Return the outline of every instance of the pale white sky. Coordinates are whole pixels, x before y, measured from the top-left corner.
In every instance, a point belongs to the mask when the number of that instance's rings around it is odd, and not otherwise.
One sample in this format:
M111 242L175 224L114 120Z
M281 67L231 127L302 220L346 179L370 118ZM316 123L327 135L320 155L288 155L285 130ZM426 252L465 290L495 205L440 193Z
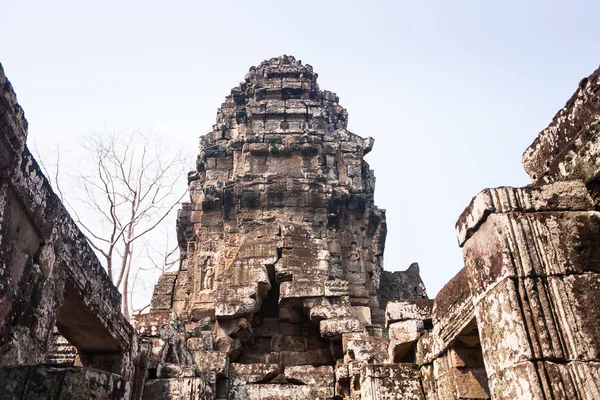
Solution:
M218 107L231 88L242 80L249 67L268 58L288 53L312 65L319 74L320 87L337 93L349 113L349 128L358 135L375 137L375 147L367 158L377 177L376 204L387 210L388 228L385 269L401 271L417 260L431 297L462 267L462 256L456 241L454 223L471 198L485 187L526 185L530 182L521 165L521 154L574 92L580 79L590 74L600 63L600 4L596 1L315 1L290 2L274 1L55 1L0 0L0 59L30 122L30 148L34 143L43 154L57 143L64 149L75 149L81 135L108 127L137 127L163 133L171 142L195 150L200 135L210 131Z

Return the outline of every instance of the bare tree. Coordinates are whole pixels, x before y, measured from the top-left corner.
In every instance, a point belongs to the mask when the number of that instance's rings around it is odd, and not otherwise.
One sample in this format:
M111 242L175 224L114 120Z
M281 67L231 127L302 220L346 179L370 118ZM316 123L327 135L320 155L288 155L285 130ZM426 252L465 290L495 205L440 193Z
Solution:
M133 267L135 251L144 252L149 255L147 244L140 241L163 223L185 196L186 191L180 179L184 176L185 158L178 152L169 156L160 137L153 135L145 135L136 130L128 133L122 131L108 134L89 134L84 140L82 158L74 175L78 184L77 195L79 205L65 201L77 222L91 245L104 259L108 275L123 295L123 313L128 319L130 315L130 278L136 283L139 272L148 268ZM53 185L64 201L65 188L59 184L59 172L60 158L58 153ZM161 265L163 270L172 259L176 250L166 251L163 261L150 256L150 264Z

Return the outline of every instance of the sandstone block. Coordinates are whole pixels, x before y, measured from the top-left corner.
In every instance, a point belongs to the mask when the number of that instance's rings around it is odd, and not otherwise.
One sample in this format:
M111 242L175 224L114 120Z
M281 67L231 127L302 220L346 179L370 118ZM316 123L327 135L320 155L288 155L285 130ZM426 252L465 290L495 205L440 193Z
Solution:
M294 323L299 323L303 321L304 314L301 308L293 307L279 307L279 320L283 322Z
M352 309L347 305L330 305L324 304L315 306L310 309L310 319L314 322L318 322L325 319L340 318L348 318L353 316Z
M440 400L438 396L438 391L436 381L434 377L433 368L432 364L423 365L420 369L421 375L421 381L423 389L425 400Z
M118 400L130 394L126 392L125 382L119 375L103 371L88 368L60 367L44 365L33 365L29 366L0 366L0 397L4 399L46 399L50 398L63 399L73 398L90 399L97 398L113 400Z
M436 382L437 391L441 399L449 398L466 399L490 399L486 373L483 368L461 368L451 370L439 377Z
M292 336L301 336L302 334L303 325L298 323L279 322L278 327L279 332L283 335Z
M177 317L170 311L164 310L166 311L158 311L142 314L132 316L132 323L138 333L148 337L156 337L160 336L160 332L163 327L169 326L174 323L176 323Z
M418 338L415 350L415 363L422 366L423 365L432 363L438 352L434 351L433 347L433 343L434 339L431 332L425 332Z
M597 177L598 157L600 150L598 140L599 135L598 114L598 81L599 69L587 77L581 80L575 92L565 105L554 117L550 125L539 134L523 155L522 161L526 171L536 183L558 181L568 179L577 179L587 182Z
M362 323L356 318L334 318L320 321L320 333L322 337L330 339L335 340L341 339L341 335L345 333L358 332L364 332L365 329Z
M316 285L312 282L293 282L290 281L286 282L282 282L280 286L280 294L279 298L280 304L284 299L295 298L318 297L324 296L324 289L323 285L316 284Z
M372 364L363 366L360 378L360 388L361 398L366 399L385 399L416 400L423 400L424 396L421 386L419 370L414 366L406 364L384 364L382 365Z
M506 279L492 289L475 305L475 311L484 359L488 360L487 371L490 376L502 370L532 358L531 349L525 324L522 318L521 306L515 280Z
M253 330L256 337L266 337L270 338L279 333L278 325L279 323L277 318L263 318L259 326L254 326Z
M300 366L292 366L284 368L284 377L291 383L303 385L329 387L333 387L334 383L334 371L332 366L327 366L315 367L311 365L304 365Z
M194 377L196 373L196 369L195 366L186 365L182 365L174 363L162 362L158 364L157 371L157 378L166 378L189 377Z
M391 323L407 320L430 320L433 306L433 300L397 300L388 302L386 306L385 316L386 320L386 327L389 327Z

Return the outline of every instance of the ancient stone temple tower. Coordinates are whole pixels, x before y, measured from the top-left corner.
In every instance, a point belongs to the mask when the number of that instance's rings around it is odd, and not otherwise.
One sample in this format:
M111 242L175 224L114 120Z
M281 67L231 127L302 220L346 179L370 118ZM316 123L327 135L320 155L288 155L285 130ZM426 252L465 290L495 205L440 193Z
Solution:
M212 333L214 350L227 357L239 374L246 374L249 368L256 377L251 390L282 392L280 397L308 395L309 386L287 385L256 387L256 383L266 383L276 377L279 384L300 380L294 374L313 374L333 377L333 364L344 356L342 335L348 333L371 334L383 341L384 313L378 298L386 232L385 213L373 204L374 177L363 157L373 148L373 138L364 139L347 130L348 115L334 93L320 90L312 67L290 57L284 56L266 61L251 69L241 85L233 89L220 108L212 132L201 137L197 169L189 175L191 200L179 213L178 236L183 257L180 271L161 277L152 301L152 310L173 310L184 323L202 325ZM405 285L411 297L427 297L417 272L416 280ZM333 385L326 385L312 394L327 397L333 396ZM226 380L232 391L236 381L229 376ZM329 366L314 372L315 366ZM388 354L384 348L381 360Z
M371 150L374 140L362 138L346 130L348 113L340 106L336 95L319 89L313 68L286 56L266 61L250 71L241 85L233 90L219 110L213 131L201 137L197 169L190 177L191 203L185 205L179 216L178 233L184 260L173 293L155 296L153 306L171 308L185 321L214 317L225 334L238 338L252 335L252 325L269 318L299 319L327 299L334 304L353 306L358 316L368 321L373 316L382 320L377 298L386 232L385 214L373 204L374 177L363 157Z

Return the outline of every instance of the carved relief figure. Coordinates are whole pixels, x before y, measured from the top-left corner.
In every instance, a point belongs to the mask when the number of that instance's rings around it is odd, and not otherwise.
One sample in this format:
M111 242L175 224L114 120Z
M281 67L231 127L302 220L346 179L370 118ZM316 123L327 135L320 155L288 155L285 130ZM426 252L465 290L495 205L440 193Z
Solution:
M204 276L202 283L202 289L212 289L213 285L214 274L214 270L212 266L206 264L202 266L202 269Z
M360 264L360 255L357 243L353 241L351 244L348 254L347 271L350 272L360 272L361 269Z

